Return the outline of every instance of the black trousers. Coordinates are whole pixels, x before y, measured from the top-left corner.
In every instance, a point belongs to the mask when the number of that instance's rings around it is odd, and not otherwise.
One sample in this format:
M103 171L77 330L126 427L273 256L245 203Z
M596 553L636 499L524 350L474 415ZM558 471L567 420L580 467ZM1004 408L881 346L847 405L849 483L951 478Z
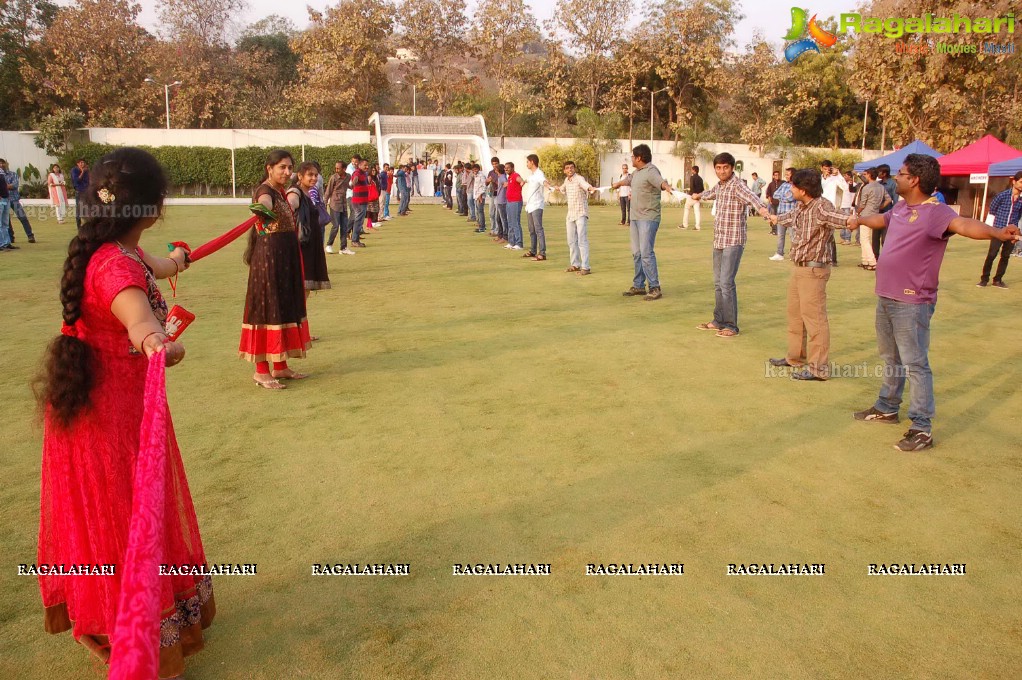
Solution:
M619 197L619 203L621 211L621 223L630 224L630 197Z
M879 258L882 246L885 241L887 228L877 228L872 230L872 247L875 258Z
M991 240L981 275L981 282L988 282L994 260L1000 251L1000 256L998 265L992 281L997 282L1001 281L1006 271L1008 264L1010 255L1014 247L1014 243L1010 241Z

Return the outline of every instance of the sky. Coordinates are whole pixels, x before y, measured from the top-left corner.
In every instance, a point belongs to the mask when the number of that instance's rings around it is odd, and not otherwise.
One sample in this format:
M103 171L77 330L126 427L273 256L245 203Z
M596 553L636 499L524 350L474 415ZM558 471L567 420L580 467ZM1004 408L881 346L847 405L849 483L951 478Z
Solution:
M735 39L740 48L750 41L758 28L769 42L782 46L782 37L790 27L790 5L786 2L765 2L761 0L744 0L741 4L746 18L736 26ZM290 18L298 28L304 28L308 23L307 5L320 12L329 5L336 4L336 0L311 0L292 2L281 2L277 0L247 0L248 8L244 16L239 18L241 25L247 25L274 13ZM835 16L843 12L853 11L859 0L813 0L809 11L825 16ZM138 0L143 8L139 22L148 29L155 30L158 25L158 7L161 3L157 0ZM555 3L550 0L526 0L541 23L551 17ZM475 6L475 0L467 0L470 10ZM642 3L632 0L633 7L639 7Z

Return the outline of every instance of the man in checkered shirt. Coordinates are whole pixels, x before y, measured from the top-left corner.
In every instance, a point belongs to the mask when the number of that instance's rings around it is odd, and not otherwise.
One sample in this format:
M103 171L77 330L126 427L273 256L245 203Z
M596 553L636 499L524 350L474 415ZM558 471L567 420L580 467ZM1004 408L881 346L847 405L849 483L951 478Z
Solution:
M720 153L714 159L714 170L720 182L711 190L691 196L695 200L716 200L716 211L714 223L713 260L715 303L713 321L698 325L700 330L716 330L717 337L732 337L739 334L737 296L735 280L747 238L747 207L755 208L765 220L769 215L768 205L752 192L746 184L734 175L735 159L730 153Z
M1009 188L997 194L991 203L989 214L994 216L993 227L1000 229L1010 225L1018 226L1022 217L1022 171L1018 171L1013 177ZM981 287L987 286L994 261L1000 251L1000 258L992 280L992 286L1000 288L1007 288L1002 279L1007 269L1009 258L1014 244L1010 241L1002 241L992 240L983 267L980 281L977 285Z

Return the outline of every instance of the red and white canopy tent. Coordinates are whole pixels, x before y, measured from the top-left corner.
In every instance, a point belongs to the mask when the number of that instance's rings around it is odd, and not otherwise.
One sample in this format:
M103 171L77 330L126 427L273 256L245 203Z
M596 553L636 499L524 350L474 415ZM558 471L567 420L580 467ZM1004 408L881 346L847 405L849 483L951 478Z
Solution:
M984 219L989 187L989 168L991 164L1022 157L1022 152L1000 141L991 135L986 135L970 145L939 158L942 176L968 176L979 181L969 183L984 184L983 198L979 208L978 219Z

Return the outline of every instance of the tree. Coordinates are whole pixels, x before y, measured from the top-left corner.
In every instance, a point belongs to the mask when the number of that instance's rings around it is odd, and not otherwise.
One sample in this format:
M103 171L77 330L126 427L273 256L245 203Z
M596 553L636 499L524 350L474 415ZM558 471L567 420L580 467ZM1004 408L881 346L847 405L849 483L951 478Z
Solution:
M954 44L971 44L977 51L976 55L936 54L931 44L926 55L892 54L898 43L879 34L863 34L858 37L852 59L852 86L860 96L875 105L885 122L888 139L903 145L917 138L944 152L959 148L988 132L996 132L1001 136L1019 135L1021 123L1017 84L1020 73L1017 54L995 56L979 54L981 44L992 39L987 34L954 34ZM918 3L905 0L875 0L863 12L877 16L914 16L919 14ZM977 5L967 0L930 0L926 9L938 17L975 16ZM1010 0L989 0L983 4L982 16L1002 16L1016 8ZM936 39L926 35L910 34L898 41L904 46L915 48ZM1022 49L1017 31L1014 35L1000 33L1000 40L1010 39L1014 44L1016 53Z
M405 46L415 54L416 61L403 67L404 80L424 80L422 91L436 103L437 114L443 115L451 103L465 87L471 78L460 62L472 52L467 46L466 31L468 25L465 0L404 0L399 15Z
M23 128L31 123L37 109L30 98L25 97L26 84L22 68L30 64L38 70L41 60L41 54L36 48L39 38L52 23L58 10L57 5L47 0L3 0L0 4L0 102L4 103L0 111L0 127L11 129Z
M787 66L795 72L797 81L809 84L818 104L804 110L795 118L793 141L798 144L813 146L829 146L833 148L855 144L862 139L862 119L863 105L851 87L850 78L849 39L842 35L835 46L819 53L808 53ZM832 20L824 23L824 28L833 31L835 24Z
M243 127L276 127L298 119L293 115L282 115L278 103L288 96L289 90L297 83L300 58L291 48L291 41L299 34L292 22L280 16L272 15L246 27L236 45L232 59L237 65L234 74L235 80L239 82L240 94L236 97L230 117L235 125Z
M483 0L475 11L472 38L477 53L481 57L487 76L496 82L500 107L500 118L499 131L502 138L507 134L508 126L513 116L527 112L528 108L524 105L526 86L522 76L523 72L536 67L538 57L528 58L524 53L526 46L539 40L540 36L537 21L523 0Z
M41 63L22 63L22 78L35 86L28 88L29 94L45 113L61 106L79 109L85 116L89 125L135 127L154 121L162 94L143 84L152 60L155 39L136 23L141 6L122 0L78 0L77 7L60 9L40 40Z
M575 67L577 75L584 87L586 101L591 109L597 110L601 92L608 80L611 67L609 56L623 26L628 22L630 15L630 3L626 0L557 0L552 20L546 23L547 30L552 33L559 31L563 33L568 43L580 52L581 56Z
M67 152L70 145L71 137L75 130L85 125L85 116L80 112L74 109L59 109L52 114L39 119L36 124L39 133L35 138L36 146L45 150L49 156L59 156Z
M278 106L294 106L306 124L354 125L362 129L373 109L374 98L386 94L389 88L384 65L387 58L394 55L388 39L392 31L394 7L388 0L343 0L338 4L327 8L325 14L310 10L310 27L291 41L292 50L300 57L298 84L292 91L290 99L277 102Z
M708 118L717 96L727 91L723 68L731 61L730 50L735 46L732 37L733 28L743 17L733 0L661 0L649 8L640 29L644 34L656 37L647 42L649 52L653 57L656 74L666 88L674 109L669 119L677 141L681 129L695 120Z
M729 85L729 111L742 123L740 139L747 144L758 147L761 157L768 148L790 145L793 121L806 110L817 105L817 100L813 93L812 84L799 79L797 73L779 62L771 46L757 35L742 56L726 71L725 80Z
M245 6L244 0L165 0L160 14L166 39L160 46L161 56L152 76L158 83L183 82L172 95L172 125L176 127L217 128L234 124L237 111L253 100L250 65L237 59L229 44L229 37L234 29L233 19Z

